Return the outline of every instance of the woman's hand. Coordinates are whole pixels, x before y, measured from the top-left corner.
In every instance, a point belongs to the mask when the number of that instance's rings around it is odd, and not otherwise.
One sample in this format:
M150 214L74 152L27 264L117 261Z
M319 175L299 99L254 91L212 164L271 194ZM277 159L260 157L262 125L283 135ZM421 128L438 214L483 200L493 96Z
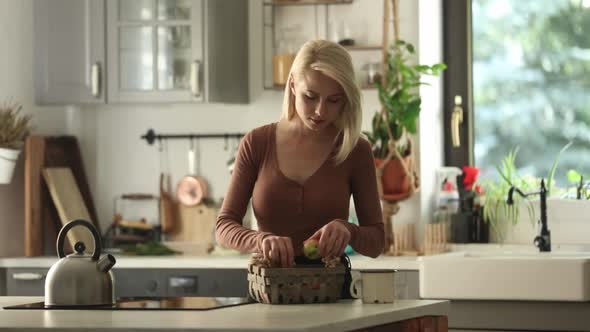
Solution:
M283 267L292 267L294 262L294 251L291 239L292 238L272 235L270 235L265 237L262 241L262 251L264 258L268 259L275 265L279 265Z
M343 225L343 221L338 219L330 222L314 233L306 242L312 239L318 240L318 245L321 257L338 257L342 255L351 238L350 231Z

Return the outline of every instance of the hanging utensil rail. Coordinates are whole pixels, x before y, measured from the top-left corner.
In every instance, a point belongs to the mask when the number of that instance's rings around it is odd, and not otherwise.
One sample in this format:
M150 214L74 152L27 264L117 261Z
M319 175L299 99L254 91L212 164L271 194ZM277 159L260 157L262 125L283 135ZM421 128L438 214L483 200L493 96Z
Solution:
M241 138L245 135L241 133L215 133L199 134L195 133L183 134L157 134L153 129L149 129L146 134L141 136L141 139L145 139L148 144L152 145L156 140L179 139L186 139L193 140L191 139L210 138L219 138L223 139L236 138Z

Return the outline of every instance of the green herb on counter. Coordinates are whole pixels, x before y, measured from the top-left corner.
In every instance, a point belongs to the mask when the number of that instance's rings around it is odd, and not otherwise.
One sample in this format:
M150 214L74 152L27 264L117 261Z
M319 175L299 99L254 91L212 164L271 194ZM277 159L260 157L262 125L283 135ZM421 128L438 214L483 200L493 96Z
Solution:
M159 242L154 241L150 241L145 243L138 243L134 245L128 245L122 246L123 254L127 255L148 256L160 256L169 255L180 254L180 252L173 250Z

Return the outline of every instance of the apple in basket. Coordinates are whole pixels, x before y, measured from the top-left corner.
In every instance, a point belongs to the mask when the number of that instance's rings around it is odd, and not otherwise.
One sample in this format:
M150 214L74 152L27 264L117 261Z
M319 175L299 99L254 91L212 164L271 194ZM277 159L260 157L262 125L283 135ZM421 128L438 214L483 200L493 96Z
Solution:
M317 240L313 239L312 239L310 240L309 240L304 243L303 252L305 257L312 260L318 259L321 257L320 254L318 244L319 244Z

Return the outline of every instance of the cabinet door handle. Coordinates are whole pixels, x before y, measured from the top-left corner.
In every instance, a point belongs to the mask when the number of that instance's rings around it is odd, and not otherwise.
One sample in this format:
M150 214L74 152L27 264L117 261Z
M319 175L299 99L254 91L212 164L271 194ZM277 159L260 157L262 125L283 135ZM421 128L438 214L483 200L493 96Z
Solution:
M38 273L16 273L12 274L13 279L18 280L25 280L30 281L35 280L39 280L43 279L44 276L42 274Z
M91 95L97 98L100 97L101 93L101 67L100 62L97 62L92 65L91 70Z
M200 80L199 81L201 62L198 60L196 60L191 63L190 80L190 86L191 94L196 97L198 97L201 95Z
M197 283L196 277L170 277L169 280L169 284L171 288L194 288L196 287Z
M451 123L452 145L454 147L461 147L460 136L460 126L463 121L463 116L462 97L458 95L455 98L455 105L452 112L451 119Z

